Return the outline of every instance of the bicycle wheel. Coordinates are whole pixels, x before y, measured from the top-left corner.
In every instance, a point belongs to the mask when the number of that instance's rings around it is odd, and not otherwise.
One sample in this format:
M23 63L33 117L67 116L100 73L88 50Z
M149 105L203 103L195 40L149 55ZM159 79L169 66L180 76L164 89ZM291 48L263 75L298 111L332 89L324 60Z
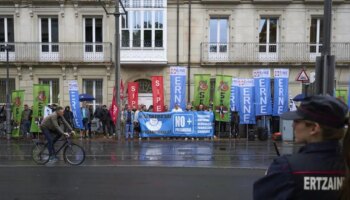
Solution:
M71 144L66 146L64 149L63 155L66 162L67 162L71 165L79 165L83 163L85 159L85 153L84 149L80 146L76 144L72 143Z
M42 165L46 164L49 160L50 156L49 157L49 152L47 146L46 147L45 143L36 143L32 151L32 157L34 161L38 164Z

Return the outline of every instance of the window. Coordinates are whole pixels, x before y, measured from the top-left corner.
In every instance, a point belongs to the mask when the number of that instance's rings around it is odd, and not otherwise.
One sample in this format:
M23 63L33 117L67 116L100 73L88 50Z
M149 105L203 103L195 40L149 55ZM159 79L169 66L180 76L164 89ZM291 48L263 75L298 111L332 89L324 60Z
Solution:
M101 79L84 79L83 82L83 93L86 93L91 95L95 97L94 105L95 104L99 104L100 106L103 102L103 80Z
M159 48L164 47L164 10L159 10L151 9L159 3L163 4L163 0L131 0L127 1L123 1L123 3L129 3L133 6L128 11L127 15L121 15L121 47L130 48L134 47L141 48Z
M13 43L14 41L14 23L13 18L7 17L1 17L0 15L0 43ZM6 45L0 44L0 52L5 52L5 50L3 47ZM9 45L10 48L9 51L14 52L14 45Z
M144 0L144 6L145 8L149 8L152 7L152 0Z
M0 78L0 90L4 92L1 92L0 94L0 103L6 103L6 78ZM12 91L16 90L15 89L15 80L14 78L10 78L9 81L9 94L11 98Z
M152 47L152 12L150 11L144 11L144 24L143 28L144 42L144 47Z
M139 93L152 93L152 85L150 80L146 79L141 79L134 81L139 83Z
M121 15L122 32L121 34L122 40L121 38L122 42L121 43L122 47L129 47L130 45L130 37L129 22L128 19L130 18L125 15Z
M122 3L125 8L152 8L150 7L163 8L164 6L164 0L122 0Z
M103 35L102 22L102 18L86 18L84 19L85 35L85 42L90 44L85 45L85 51L88 52L103 52L103 47L101 44L97 44L103 42Z
M141 0L133 0L133 7L136 8L140 8L141 6Z
M130 6L130 0L122 0L122 3L125 8L129 8Z
M50 85L50 95L49 104L56 103L56 104L59 103L59 79L39 79L39 83L41 84L45 84Z
M141 11L134 11L133 14L133 47L141 47L141 15Z
M155 14L155 25L154 23L155 31L155 47L163 47L163 16L163 11L156 11Z
M228 24L228 18L226 18L212 17L210 20L210 46L210 52L227 52L228 34L229 29Z
M59 50L58 45L47 44L50 43L57 43L59 39L58 18L40 18L39 24L40 30L40 40L43 44L44 43L41 47L41 51L44 52L58 52Z
M163 6L163 0L154 0L155 2L155 7L160 8L164 7Z
M322 51L323 35L323 19L319 18L314 18L311 20L310 35L310 52L315 53L319 53Z
M278 34L278 26L279 26L278 22L278 18L262 18L260 19L259 30L259 52L267 52L265 53L273 52L277 52Z

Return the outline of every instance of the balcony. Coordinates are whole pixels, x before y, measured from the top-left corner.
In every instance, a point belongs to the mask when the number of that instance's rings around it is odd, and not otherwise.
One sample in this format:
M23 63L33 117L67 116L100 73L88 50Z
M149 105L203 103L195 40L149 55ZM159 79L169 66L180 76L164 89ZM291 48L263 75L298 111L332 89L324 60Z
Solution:
M124 64L153 64L151 65L158 64L166 64L167 62L167 53L164 41L160 40L152 40L154 41L146 40L124 40L122 41L121 42L121 63Z
M321 55L322 44L301 43L282 43L270 44L248 43L201 43L201 65L226 64L249 64L272 63L283 63L287 64L304 63L314 63L317 56ZM332 43L331 46L332 55L335 55L338 63L350 63L350 43Z
M6 52L3 47L7 45L10 47L9 54L9 61L19 63L35 63L42 62L49 63L47 62L54 63L58 62L61 63L112 63L112 43L66 43L65 42L59 43L46 43L24 42L15 43L0 43L0 62L6 61Z

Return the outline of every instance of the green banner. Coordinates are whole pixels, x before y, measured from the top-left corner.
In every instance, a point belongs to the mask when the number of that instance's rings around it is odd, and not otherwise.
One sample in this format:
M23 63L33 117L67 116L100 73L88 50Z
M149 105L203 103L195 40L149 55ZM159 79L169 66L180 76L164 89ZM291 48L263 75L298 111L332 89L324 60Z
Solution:
M198 106L198 105L202 104L206 107L210 106L209 105L210 95L210 74L195 74L194 77L194 105L193 105L196 109Z
M343 101L346 105L348 101L348 93L347 89L343 88L339 89L336 89L336 98L341 99L339 100Z
M48 103L50 96L49 98L50 92L49 94L50 88L50 86L49 85L41 84L35 84L33 87L33 110L31 127L30 131L33 132L40 132L40 129L36 123L36 120L41 119L43 118L44 114L44 109L45 107Z
M230 102L231 90L232 76L221 75L217 75L216 78L215 86L214 103L215 120L217 121L228 122L230 121Z
M21 123L22 111L24 110L24 106L23 101L24 103L24 90L16 90L14 91L13 91L11 96L12 104L12 111L14 123L14 126L12 132L12 137L19 137L20 133L20 127Z

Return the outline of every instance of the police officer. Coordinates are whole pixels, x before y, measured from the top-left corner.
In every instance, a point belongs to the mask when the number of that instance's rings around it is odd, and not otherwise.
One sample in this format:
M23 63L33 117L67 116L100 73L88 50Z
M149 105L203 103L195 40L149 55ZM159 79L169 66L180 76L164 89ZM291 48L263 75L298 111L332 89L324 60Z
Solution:
M343 140L343 154L345 162L346 168L346 176L343 183L341 195L341 200L350 200L350 132L350 120L348 126L348 131L345 136Z
M344 127L348 122L346 116L348 112L347 105L335 98L327 95L315 95L304 99L296 111L287 112L281 115L282 119L293 120L293 126L295 137L295 142L305 144L297 154L282 156L275 159L268 169L266 175L262 178L254 183L253 195L254 199L261 199L265 200L272 199L305 199L309 200L314 199L321 200L319 199L331 200L340 198L340 191L344 182L345 172L345 164L340 143L338 142L343 138L345 131Z

